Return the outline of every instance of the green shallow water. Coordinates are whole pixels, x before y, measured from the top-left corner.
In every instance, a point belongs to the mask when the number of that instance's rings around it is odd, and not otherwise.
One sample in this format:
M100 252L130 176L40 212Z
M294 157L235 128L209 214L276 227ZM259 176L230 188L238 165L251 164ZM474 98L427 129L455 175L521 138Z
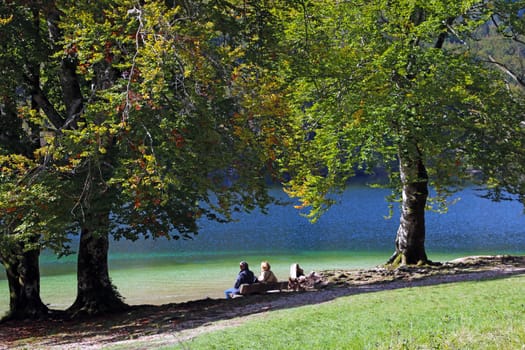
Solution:
M237 274L239 260L247 260L254 272L259 273L259 265L262 260L269 260L276 275L281 279L287 279L290 265L297 262L308 272L313 270L367 268L384 263L393 251L395 235L399 221L396 213L391 221L384 218L388 212L385 197L389 192L383 189L372 189L357 185L344 192L341 202L333 207L314 226L298 214L292 205L270 207L267 215L257 212L239 215L239 221L227 224L200 222L200 234L193 240L147 240L111 242L110 247L110 276L120 292L129 304L164 304L206 298L223 298L223 290L231 287ZM429 258L435 261L444 261L468 255L497 254L525 255L525 216L519 203L506 201L496 204L478 197L473 189L458 194L456 204L444 215L428 212L426 218L426 247ZM75 256L70 256L57 260L53 254L43 253L40 260L42 300L53 308L65 309L73 302L76 293ZM0 315L8 309L9 293L5 273L0 272ZM277 189L272 189L274 196L285 199L285 195ZM73 237L72 248L76 249L79 237Z
M157 256L149 254L120 254L110 257L110 273L112 280L127 303L132 305L147 304L158 305L207 298L224 298L223 290L231 287L236 277L238 262L245 259L250 263L250 267L257 275L261 260L269 260L275 273L279 279L287 279L290 265L296 261L307 271L315 271L335 269L369 268L384 263L388 257L387 252L318 252L307 252L300 254L291 254L273 255L253 252L244 255L222 254L203 256L196 262L185 263L183 256L161 254ZM41 276L41 294L43 302L55 309L65 309L73 303L76 293L76 275L74 271L74 260L71 256L68 262L62 262L61 273ZM7 281L3 278L0 282L0 314L4 314L8 309ZM441 261L453 259L462 255L433 254L432 259Z

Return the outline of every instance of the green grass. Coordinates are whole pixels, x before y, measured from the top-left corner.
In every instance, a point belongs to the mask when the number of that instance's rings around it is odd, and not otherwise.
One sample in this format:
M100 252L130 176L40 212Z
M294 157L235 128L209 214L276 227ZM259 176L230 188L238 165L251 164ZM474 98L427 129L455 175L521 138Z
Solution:
M525 349L525 276L480 282L469 282L412 288L357 295L341 298L328 303L272 312L233 328L202 335L192 340L164 349L355 349L519 349Z

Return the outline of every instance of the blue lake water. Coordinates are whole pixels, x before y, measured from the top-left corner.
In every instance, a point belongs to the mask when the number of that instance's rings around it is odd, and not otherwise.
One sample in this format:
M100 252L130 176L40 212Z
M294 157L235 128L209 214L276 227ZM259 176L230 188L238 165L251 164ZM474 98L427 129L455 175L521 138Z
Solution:
M223 298L223 290L230 287L235 277L239 260L247 260L257 274L260 261L269 260L278 277L286 280L290 264L298 261L307 271L337 268L367 268L384 263L393 251L395 235L399 219L397 214L387 220L388 210L386 199L387 190L355 186L348 189L341 198L341 202L330 209L316 224L312 224L290 205L271 207L267 216L259 212L238 215L238 222L224 224L202 221L200 234L192 240L149 240L112 242L110 249L110 275L117 288L130 304L161 304L209 297ZM466 190L455 196L458 200L446 214L427 212L427 252L431 260L444 261L467 255L494 254L525 254L525 217L520 203L507 201L496 203L477 197L474 190ZM75 256L57 259L52 254L43 254L41 258L41 293L43 301L54 308L67 308L74 300L76 291ZM9 295L5 273L0 273L0 315L8 309ZM273 189L273 194L286 200L285 195L278 189Z

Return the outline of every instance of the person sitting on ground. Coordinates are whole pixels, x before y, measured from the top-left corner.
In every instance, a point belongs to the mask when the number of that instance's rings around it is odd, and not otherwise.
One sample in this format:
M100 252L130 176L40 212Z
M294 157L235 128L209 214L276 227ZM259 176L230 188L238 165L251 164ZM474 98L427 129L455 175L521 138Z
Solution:
M263 261L261 264L261 273L259 277L258 276L258 281L262 283L274 283L278 282L278 280L272 270L271 272L271 267L269 263L267 261Z
M249 268L247 261L241 261L239 265L240 271L238 275L233 288L228 288L225 292L226 299L229 299L236 295L240 294L240 288L241 284L250 284L254 283L257 279L255 277L253 273Z

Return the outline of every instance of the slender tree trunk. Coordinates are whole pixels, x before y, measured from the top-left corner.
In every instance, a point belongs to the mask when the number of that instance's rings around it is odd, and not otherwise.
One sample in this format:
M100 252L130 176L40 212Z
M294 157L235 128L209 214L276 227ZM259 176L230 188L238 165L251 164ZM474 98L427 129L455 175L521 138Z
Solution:
M67 310L73 317L100 314L104 313L121 311L127 309L128 305L124 303L121 297L112 283L109 276L108 263L108 251L109 243L107 234L99 234L91 232L88 228L83 228L81 232L78 255L77 270L77 296L73 305Z
M418 148L414 146L415 152L409 152L405 151L399 153L400 163L400 176L402 183L402 201L400 223L395 242L395 252L387 263L400 264L416 264L429 262L425 250L425 210L428 193L428 175Z
M40 319L49 316L50 311L40 298L40 284L39 257L40 251L36 249L24 252L22 246L20 251L12 254L2 261L6 269L10 295L10 307L9 311L3 320L11 320Z

